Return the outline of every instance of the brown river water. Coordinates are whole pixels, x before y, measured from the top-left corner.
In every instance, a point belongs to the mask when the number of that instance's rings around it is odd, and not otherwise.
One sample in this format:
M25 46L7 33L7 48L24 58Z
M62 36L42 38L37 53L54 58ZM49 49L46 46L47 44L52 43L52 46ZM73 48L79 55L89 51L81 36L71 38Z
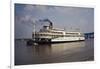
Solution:
M15 65L24 65L35 64L54 63L73 62L93 61L94 59L94 39L86 39L85 41L75 42L62 43L54 44L43 44L35 46L29 46L26 44L26 40L17 40L16 38L15 43L15 48L14 46L15 50L14 48L15 52Z

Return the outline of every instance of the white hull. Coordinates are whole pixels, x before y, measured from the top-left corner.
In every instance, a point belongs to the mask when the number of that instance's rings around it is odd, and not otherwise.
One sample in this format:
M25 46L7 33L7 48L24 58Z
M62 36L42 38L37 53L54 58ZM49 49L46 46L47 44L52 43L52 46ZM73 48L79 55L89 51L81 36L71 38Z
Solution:
M58 37L60 38L51 39L51 42L61 42L74 41L78 41L85 40L85 38L83 37Z

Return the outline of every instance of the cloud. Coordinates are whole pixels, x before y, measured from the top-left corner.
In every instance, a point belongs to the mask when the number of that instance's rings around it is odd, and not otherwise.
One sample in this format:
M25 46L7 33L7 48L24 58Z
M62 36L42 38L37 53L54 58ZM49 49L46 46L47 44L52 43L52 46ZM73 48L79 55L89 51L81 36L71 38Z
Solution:
M24 15L27 14L35 15L38 14L39 15L41 13L45 13L47 10L48 9L47 6L34 5L28 4L29 5L25 5L24 8L24 13L23 11Z
M81 32L86 32L93 31L93 11L94 13L93 9L89 8L70 7L54 6L48 6L44 5L46 6L40 5L34 5L28 4L23 6L21 5L18 7L17 7L15 15L15 21L17 25L16 26L17 28L21 27L19 28L25 31L23 32L26 33L32 32L33 28L32 22L35 22L39 20L39 19L43 19L47 18L51 20L54 24L54 27L61 28L63 29L65 26L67 30L70 30L70 27L74 28L72 29L77 28L79 28L83 31ZM39 26L35 28L38 28L39 29L41 25L37 25ZM22 31L17 30L17 32L20 32L21 34ZM15 5L17 6L20 4ZM27 26L29 27L26 27Z

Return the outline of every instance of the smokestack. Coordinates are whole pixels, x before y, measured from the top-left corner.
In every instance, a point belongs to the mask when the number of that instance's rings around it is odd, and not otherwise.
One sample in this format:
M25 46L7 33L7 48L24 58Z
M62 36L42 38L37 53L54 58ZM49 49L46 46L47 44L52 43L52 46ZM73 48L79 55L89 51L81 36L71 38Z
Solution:
M49 22L49 29L52 29L53 27L53 23L48 19L43 19L45 20L40 20L38 21Z

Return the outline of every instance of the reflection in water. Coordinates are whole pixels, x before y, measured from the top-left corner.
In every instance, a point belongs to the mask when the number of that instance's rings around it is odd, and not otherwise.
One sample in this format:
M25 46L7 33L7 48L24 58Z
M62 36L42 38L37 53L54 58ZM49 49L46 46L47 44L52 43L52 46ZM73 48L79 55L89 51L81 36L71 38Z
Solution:
M48 46L44 45L46 46L43 45L41 46L33 46L33 50L34 48L33 52L34 54L32 55L36 56L37 55L39 57L43 57L47 56L51 54L51 46Z
M26 45L26 41L16 40L15 41L15 65L19 65L32 64L48 63L64 62L69 62L80 61L93 60L94 56L94 49L93 45L94 47L93 39L90 39L85 41L79 42L75 42L65 43L53 44L49 44L34 46L28 46Z
M53 53L61 53L65 51L68 51L66 53L71 53L71 52L75 51L75 50L77 51L80 50L81 48L85 46L84 40L83 42L80 42L80 43L79 42L73 42L73 43L61 43L61 44L54 44L52 45L52 51ZM82 44L81 46L80 44ZM77 50L76 50L77 49Z

